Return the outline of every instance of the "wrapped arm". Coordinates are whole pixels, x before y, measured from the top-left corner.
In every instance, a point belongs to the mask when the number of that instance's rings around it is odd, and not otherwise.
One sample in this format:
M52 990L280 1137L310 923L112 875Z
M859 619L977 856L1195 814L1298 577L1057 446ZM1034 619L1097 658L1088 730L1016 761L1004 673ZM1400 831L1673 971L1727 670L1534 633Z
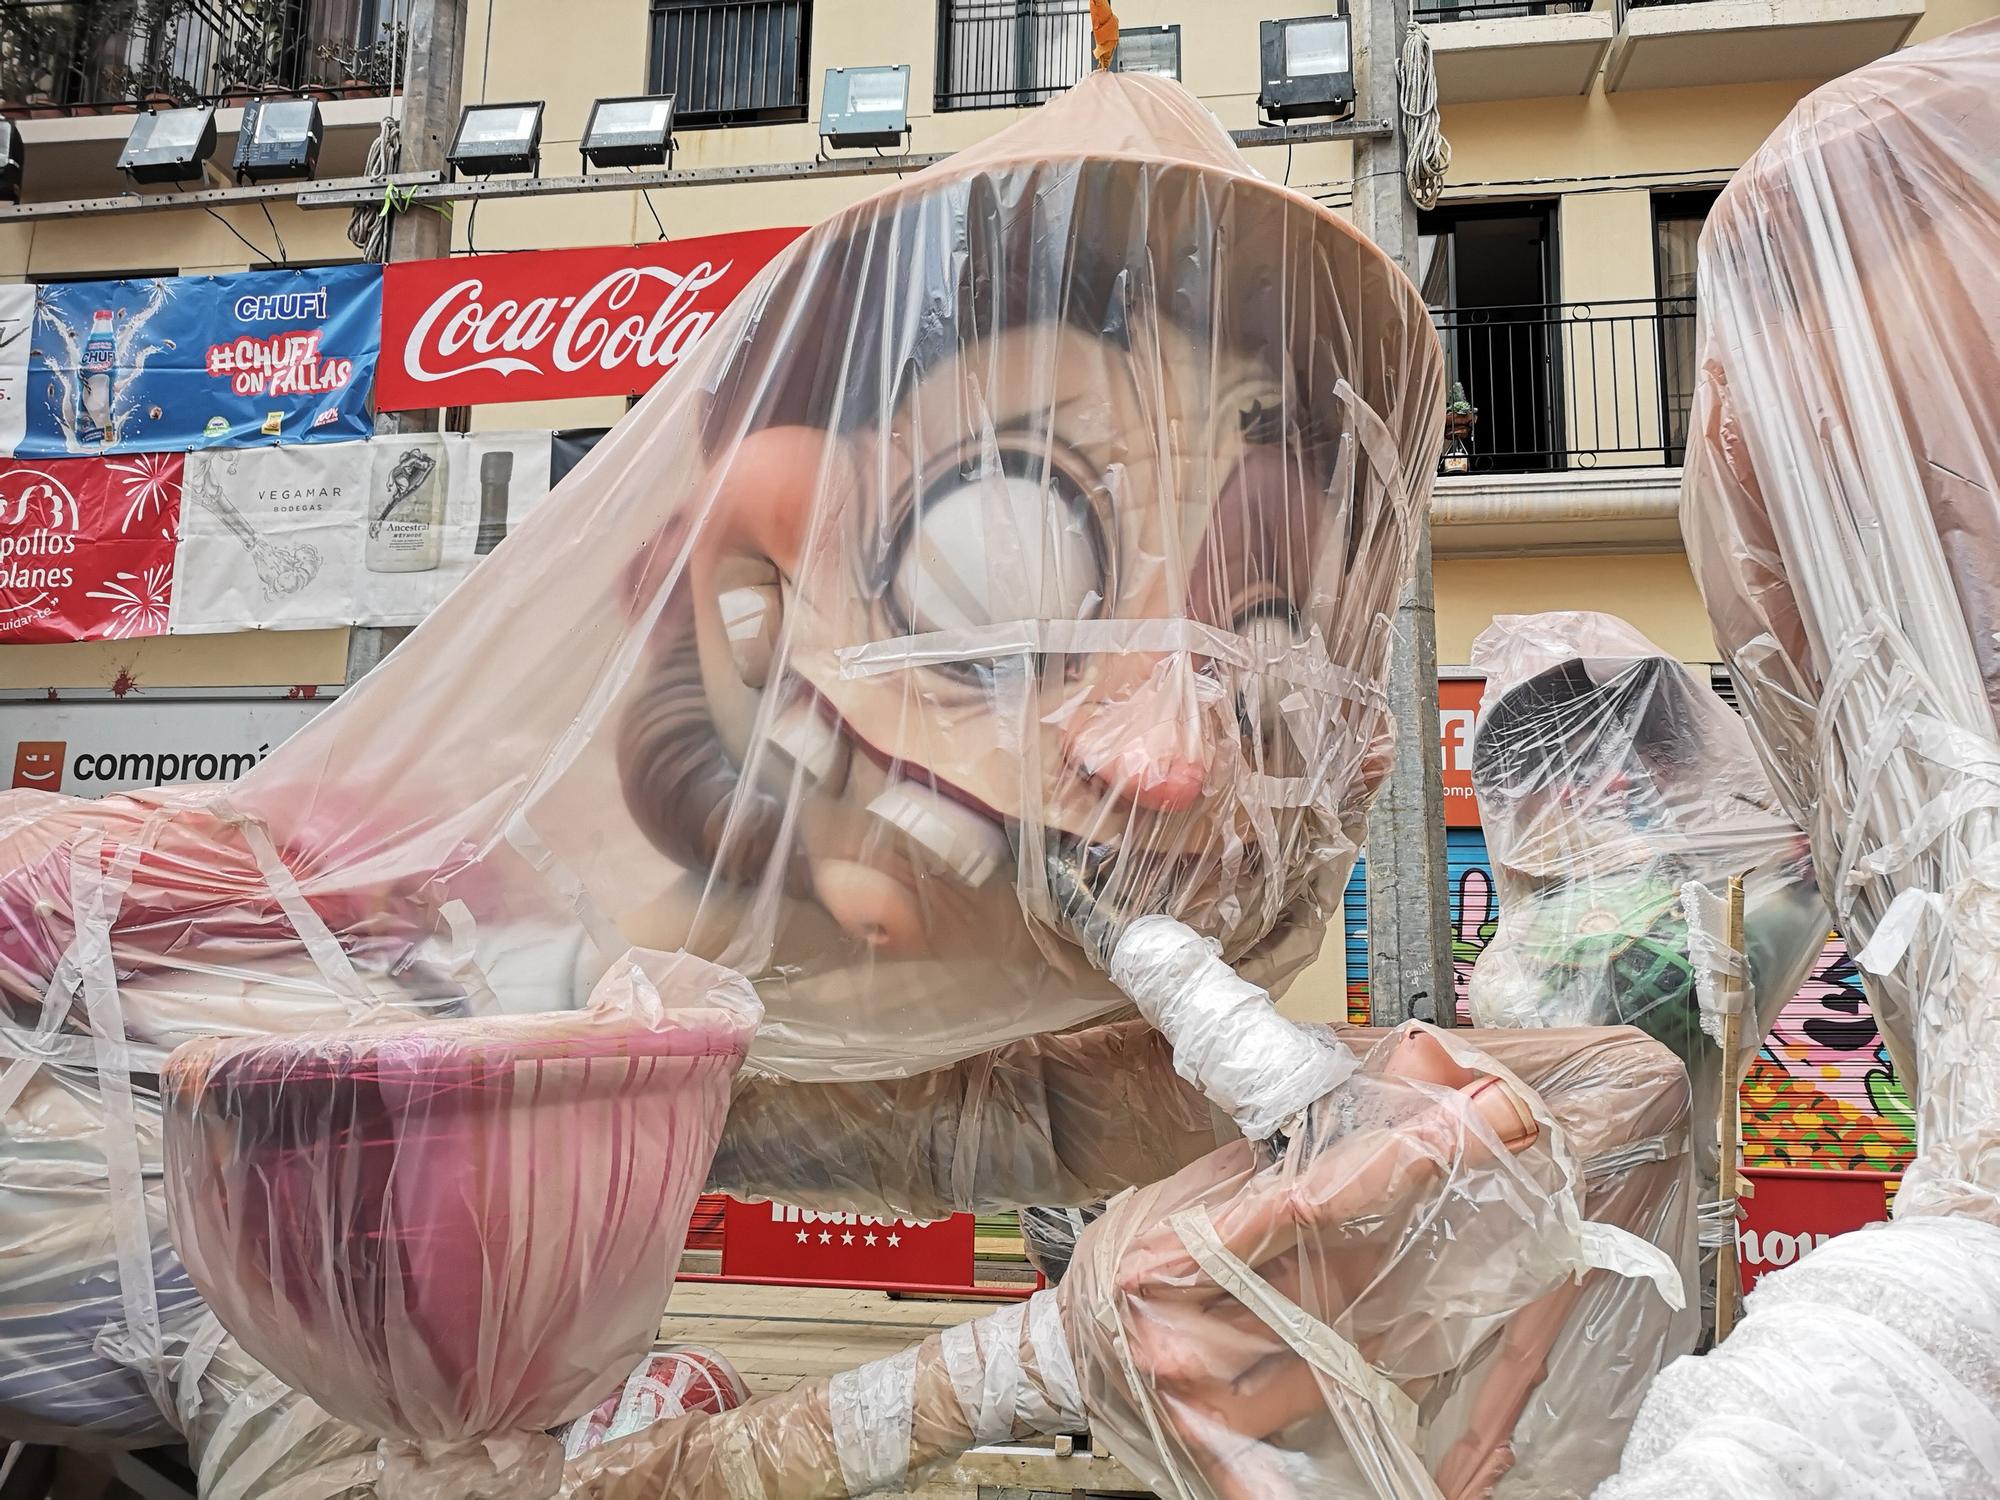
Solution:
M710 1187L743 1198L775 1197L808 1209L885 1211L902 1217L935 1218L961 1211L989 1212L1030 1205L1087 1204L1139 1183L1157 1181L1205 1155L1218 1144L1216 1119L1196 1091L1176 1076L1167 1040L1143 1022L1131 1019L1060 1035L1037 1037L916 1077L846 1084L789 1084L766 1078L740 1080L710 1177Z

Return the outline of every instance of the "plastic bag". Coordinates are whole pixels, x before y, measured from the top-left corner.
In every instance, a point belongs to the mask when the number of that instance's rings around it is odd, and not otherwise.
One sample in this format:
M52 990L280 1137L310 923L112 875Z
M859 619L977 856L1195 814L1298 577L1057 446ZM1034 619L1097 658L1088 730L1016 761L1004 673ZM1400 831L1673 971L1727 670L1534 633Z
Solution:
M1682 520L1691 562L1759 746L1784 805L1810 833L1821 882L1866 974L1873 1014L1918 1107L1919 1156L1900 1190L1898 1213L1969 1206L2000 1220L1991 1123L2000 1117L2000 621L2000 322L2000 114L2000 23L1986 22L1882 60L1811 94L1730 183L1703 232L1699 277L1701 377L1693 403Z

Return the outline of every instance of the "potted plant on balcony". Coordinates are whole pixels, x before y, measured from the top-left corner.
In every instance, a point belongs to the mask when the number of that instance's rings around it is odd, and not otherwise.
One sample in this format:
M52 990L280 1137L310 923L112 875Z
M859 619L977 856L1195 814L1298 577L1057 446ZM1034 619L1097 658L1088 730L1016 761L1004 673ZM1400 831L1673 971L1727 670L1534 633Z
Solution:
M327 41L318 50L319 59L330 65L329 72L339 77L338 96L350 98L376 97L394 94L401 85L400 73L409 51L407 27L401 22L383 24L375 40L357 45Z
M1461 382L1454 381L1451 386L1445 410L1444 444L1439 463L1439 474L1461 474L1469 472L1471 456L1470 443L1480 412L1470 401Z

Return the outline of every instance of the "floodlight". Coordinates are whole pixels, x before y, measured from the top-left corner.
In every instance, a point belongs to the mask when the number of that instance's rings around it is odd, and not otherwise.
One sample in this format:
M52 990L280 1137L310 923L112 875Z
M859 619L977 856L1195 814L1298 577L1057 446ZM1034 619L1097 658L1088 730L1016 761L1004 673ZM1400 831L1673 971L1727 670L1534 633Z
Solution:
M1302 116L1338 116L1351 112L1355 100L1351 54L1350 22L1344 14L1260 22L1260 36L1263 84L1258 102L1266 118L1282 121Z
M580 147L581 156L592 166L615 167L659 166L671 162L673 145L674 95L603 98L594 102Z
M539 150L544 102L465 105L447 160L456 171L471 176L538 172Z
M119 158L118 168L139 184L168 184L202 180L204 165L216 147L215 108L205 105L138 114Z
M1120 31L1113 65L1116 71L1149 74L1178 80L1180 76L1180 28L1177 24L1163 26L1123 27Z
M829 68L825 77L820 125L821 140L834 147L881 147L899 144L908 130L908 104L911 69L908 65Z
M0 119L0 198L18 203L20 198L24 168L24 147L19 130L13 122Z
M254 100L245 104L234 157L236 176L255 182L285 179L310 179L314 174L323 137L321 112L317 102L308 99Z

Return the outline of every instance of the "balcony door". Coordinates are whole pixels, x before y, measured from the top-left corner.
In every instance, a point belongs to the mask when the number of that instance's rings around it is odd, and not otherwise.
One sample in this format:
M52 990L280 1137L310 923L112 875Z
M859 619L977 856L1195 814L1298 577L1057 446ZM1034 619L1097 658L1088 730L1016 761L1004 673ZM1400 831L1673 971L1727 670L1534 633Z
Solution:
M1667 441L1667 463L1676 464L1683 462L1695 374L1695 326L1697 249L1700 232L1720 192L1716 188L1656 193L1653 198L1656 286L1660 307L1660 382Z
M1521 472L1564 467L1562 384L1557 358L1555 207L1553 201L1446 207L1420 216L1419 281L1444 343L1449 377L1479 414L1469 441L1474 472Z

